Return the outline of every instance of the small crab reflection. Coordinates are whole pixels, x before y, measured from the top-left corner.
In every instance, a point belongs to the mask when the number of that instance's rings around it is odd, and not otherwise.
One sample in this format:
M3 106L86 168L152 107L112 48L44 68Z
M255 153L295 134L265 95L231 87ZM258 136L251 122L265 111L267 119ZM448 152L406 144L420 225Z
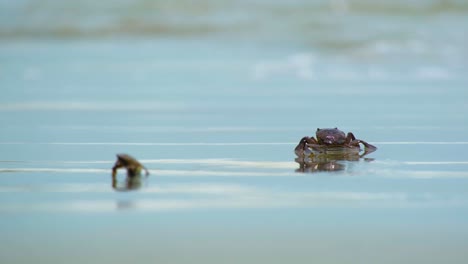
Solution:
M117 191L128 191L137 190L141 188L143 184L142 176L141 175L131 176L133 177L128 176L126 177L124 182L119 183L117 176L112 175L112 188Z
M295 172L308 172L312 173L317 172L321 172L342 171L347 169L349 165L349 161L358 161L362 159L365 161L371 161L375 159L369 158L365 158L363 157L369 153L365 152L360 155L360 147L355 148L333 148L323 152L323 150L320 152L310 152L305 155L296 158L295 161L299 163L299 167Z

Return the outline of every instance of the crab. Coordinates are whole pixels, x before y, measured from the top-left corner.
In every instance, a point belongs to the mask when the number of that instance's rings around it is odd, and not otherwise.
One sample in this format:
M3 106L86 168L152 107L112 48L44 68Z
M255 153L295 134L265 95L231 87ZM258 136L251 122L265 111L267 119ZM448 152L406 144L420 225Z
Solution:
M346 134L342 131L335 127L336 128L325 128L323 129L317 128L316 135L316 139L313 137L303 137L298 144L295 149L296 155L300 157L306 155L306 153L322 153L344 151L350 150L359 152L361 143L364 147L364 152L361 157L375 151L378 148L362 140L356 139L354 135L350 132Z
M141 174L142 169L145 170L145 175L147 176L149 175L149 171L139 162L134 158L131 156L127 154L117 154L117 160L112 169L112 175L114 178L117 174L117 170L120 168L126 168L127 170L127 176L132 177L137 176Z

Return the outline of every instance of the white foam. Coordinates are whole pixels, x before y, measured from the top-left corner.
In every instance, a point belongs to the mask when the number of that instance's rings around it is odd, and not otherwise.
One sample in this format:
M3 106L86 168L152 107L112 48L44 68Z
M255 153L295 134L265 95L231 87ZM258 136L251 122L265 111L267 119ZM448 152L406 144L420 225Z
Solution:
M308 53L297 53L280 60L264 61L258 63L254 65L253 70L253 74L255 79L259 79L261 80L270 78L272 76L288 76L295 77L301 79L310 80L315 79L315 69L314 71L315 58L312 54Z
M293 169L297 167L297 163L293 162L269 161L246 161L226 159L157 159L155 160L142 160L140 161L146 164L191 164L208 165L229 167L250 168L259 168L282 169Z
M104 169L100 169L86 168L87 169L79 168L0 168L0 173L17 172L25 172L46 173L109 173L109 170Z
M255 208L259 209L264 208L304 208L337 206L368 207L393 207L412 206L406 194L395 192L291 192L285 192L279 193L272 190L251 188L246 191L241 189L240 192L229 193L226 195L222 195L225 188L223 188L214 193L217 197L191 197L190 199L178 198L160 198L156 199L146 198L135 200L122 201L109 199L91 200L93 201L80 200L48 202L18 203L4 203L0 205L0 212L89 212L102 213L125 209L129 209L141 211L158 211L181 210L206 209L242 209Z

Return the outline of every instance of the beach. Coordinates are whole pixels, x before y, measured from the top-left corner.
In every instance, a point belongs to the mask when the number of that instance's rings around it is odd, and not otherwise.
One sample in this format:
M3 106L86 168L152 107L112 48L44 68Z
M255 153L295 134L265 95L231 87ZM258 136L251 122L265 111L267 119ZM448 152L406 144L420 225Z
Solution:
M466 257L468 220L468 170L467 39L462 30L468 25L468 5L461 1L311 1L202 1L196 4L185 1L57 1L0 1L0 180L0 263L126 263L131 262L188 263L464 263ZM376 151L356 160L341 160L324 170L300 167L293 150L303 136L315 136L316 129L336 127L378 147ZM118 153L129 153L149 169L150 175L129 180L121 169L114 181L110 173Z

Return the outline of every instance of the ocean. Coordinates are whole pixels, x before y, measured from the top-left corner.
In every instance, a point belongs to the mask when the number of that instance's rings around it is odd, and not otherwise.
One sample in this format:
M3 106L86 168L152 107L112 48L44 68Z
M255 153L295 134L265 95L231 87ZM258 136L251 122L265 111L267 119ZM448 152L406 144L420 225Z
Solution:
M460 1L291 0L287 1L178 1L122 0L116 1L0 0L0 233L0 263L10 263L270 263L465 263L468 244L468 103L468 38L464 31L468 24L468 2ZM293 150L303 136L315 136L316 129L336 127L376 146L378 150L361 158L306 165L298 163ZM118 153L129 153L149 169L151 175L127 179L123 169L114 181L110 173Z

